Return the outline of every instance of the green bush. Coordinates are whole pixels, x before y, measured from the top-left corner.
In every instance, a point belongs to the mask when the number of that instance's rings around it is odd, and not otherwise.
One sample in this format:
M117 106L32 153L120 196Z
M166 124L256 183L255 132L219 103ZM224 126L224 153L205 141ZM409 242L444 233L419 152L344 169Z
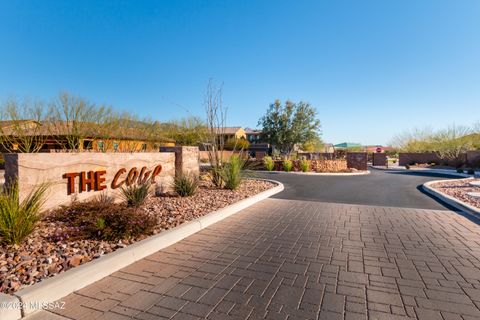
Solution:
M229 162L224 165L222 169L222 178L225 184L225 188L228 189L233 190L237 189L243 179L243 173L245 162L240 157L236 155L231 155Z
M456 172L459 173L464 173L464 170L461 168L457 168Z
M310 167L310 162L308 160L304 159L303 158L300 162L300 168L302 171L303 172L308 172Z
M275 165L274 160L273 161L272 157L266 156L263 160L265 167L268 171L272 171L274 169Z
M291 160L289 159L285 159L283 162L283 167L284 171L289 172L292 170L293 166L293 164Z
M473 169L468 169L467 173L471 175L475 174L475 170Z
M173 184L175 192L182 197L191 196L195 194L198 188L199 183L198 178L194 175L180 174L174 178L174 182Z
M62 207L54 212L51 219L63 222L68 228L65 233L56 236L54 240L73 239L91 239L111 241L116 241L153 233L152 232L157 222L155 217L144 211L118 204L111 204L101 203L96 200L87 202L75 202L69 206Z
M149 180L144 183L132 185L127 187L123 187L121 190L121 195L128 207L132 207L137 208L141 206L145 202L151 192L149 190L151 185L151 181Z
M17 183L12 183L0 193L0 241L8 245L19 244L33 231L37 223L40 219L40 211L45 199L45 195L48 188L46 184L41 185L30 193L23 201L19 202L19 189Z

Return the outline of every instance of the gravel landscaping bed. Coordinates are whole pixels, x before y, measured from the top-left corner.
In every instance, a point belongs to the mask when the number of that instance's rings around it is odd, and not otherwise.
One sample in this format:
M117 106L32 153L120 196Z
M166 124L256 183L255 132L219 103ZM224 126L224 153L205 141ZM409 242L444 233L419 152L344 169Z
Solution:
M475 207L480 209L480 198L468 195L468 193L473 192L480 192L480 188L473 186L469 185L470 182L476 181L480 181L479 179L475 180L469 179L467 180L464 179L460 180L454 180L443 182L435 183L430 186L435 189L458 199Z
M143 236L133 239L118 241L80 240L69 239L67 227L60 222L51 220L47 214L35 230L22 245L8 248L0 246L0 293L12 293L20 289L92 260L147 237ZM158 222L152 234L173 228L183 223L194 219L274 187L274 183L260 180L248 179L243 181L237 190L216 189L206 181L202 182L196 194L190 197L167 196L163 197L151 197L140 210L144 210L156 217Z

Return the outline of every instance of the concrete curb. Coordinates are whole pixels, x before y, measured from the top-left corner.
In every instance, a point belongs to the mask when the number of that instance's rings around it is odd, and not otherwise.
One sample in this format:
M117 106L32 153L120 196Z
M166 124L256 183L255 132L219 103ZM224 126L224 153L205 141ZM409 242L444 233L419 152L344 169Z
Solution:
M1 293L0 294L0 319L10 320L11 319L18 319L22 317L22 312L21 314L22 307L21 302L18 298L14 296Z
M289 172L281 171L276 171L258 170L254 170L254 172L269 173L277 173L290 174L318 176L354 176L367 175L371 173L369 170L365 171L356 172L344 173L332 173L312 172L299 172L293 171Z
M432 184L443 182L448 182L452 180L437 180L435 181L430 181L423 184L422 187L426 192L435 197L455 208L477 218L480 218L480 209L477 208L456 198L442 192L431 187ZM474 178L461 179L464 180L470 180Z
M446 175L458 177L469 178L473 177L473 175L471 175L463 173L459 173L448 170L438 169L415 169L395 168L387 168L383 167L369 166L372 168L378 170L382 170L386 171L388 170L393 171L414 172L418 172L433 173Z
M13 295L0 295L0 307L3 302L16 301L22 301L22 309L0 309L0 320L17 320L38 310L35 306L56 301L109 275L141 259L171 245L258 202L284 190L283 184L277 181L266 179L259 179L276 183L275 187L208 214L192 221L183 224L173 229L162 232L97 259L31 286L20 290Z

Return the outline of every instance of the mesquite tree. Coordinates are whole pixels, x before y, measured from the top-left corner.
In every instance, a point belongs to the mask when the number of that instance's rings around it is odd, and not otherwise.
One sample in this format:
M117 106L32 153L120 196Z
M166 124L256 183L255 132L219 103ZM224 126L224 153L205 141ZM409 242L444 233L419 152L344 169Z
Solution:
M287 100L284 105L277 99L269 108L266 114L260 119L258 124L262 127L262 136L263 140L271 144L280 151L283 155L290 155L296 144L302 144L308 141L319 138L321 125L319 119L317 119L317 113L316 109L306 102L301 102L295 103Z

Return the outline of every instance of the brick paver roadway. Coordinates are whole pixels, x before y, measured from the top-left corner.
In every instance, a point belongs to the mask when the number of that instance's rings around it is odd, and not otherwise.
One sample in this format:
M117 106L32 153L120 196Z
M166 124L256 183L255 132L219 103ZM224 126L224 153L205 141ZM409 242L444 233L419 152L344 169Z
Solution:
M445 210L430 210L335 204L307 201L268 199L243 211L65 298L66 309L54 311L71 319L286 319L386 319L420 319L467 320L480 319L480 227L454 212Z

